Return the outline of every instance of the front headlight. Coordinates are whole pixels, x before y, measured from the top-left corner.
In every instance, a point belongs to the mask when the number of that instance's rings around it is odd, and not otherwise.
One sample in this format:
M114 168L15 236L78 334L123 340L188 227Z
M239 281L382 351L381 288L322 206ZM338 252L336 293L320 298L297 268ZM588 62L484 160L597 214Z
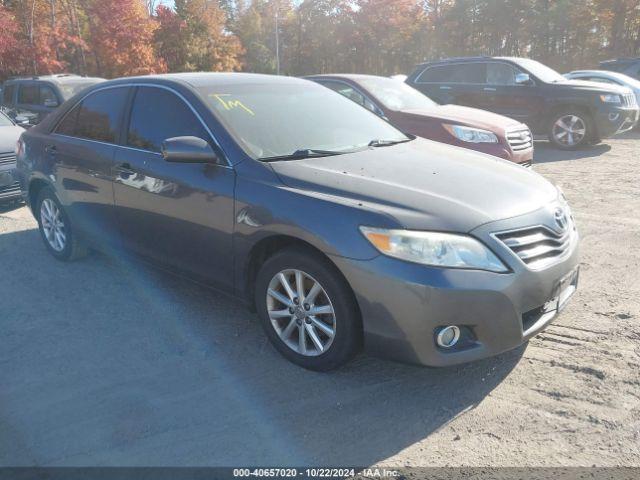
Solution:
M600 95L600 98L602 102L607 103L621 104L621 99L619 95L615 94L603 94L605 95Z
M442 267L475 269L486 270L494 272L505 272L509 270L496 255L479 241L467 235L453 234L437 232L402 230L392 230L360 226L360 230L369 241L383 254L403 260L426 265Z
M495 134L489 131L480 129L457 125L449 125L445 124L444 126L447 131L460 140L471 143L498 143L498 140Z

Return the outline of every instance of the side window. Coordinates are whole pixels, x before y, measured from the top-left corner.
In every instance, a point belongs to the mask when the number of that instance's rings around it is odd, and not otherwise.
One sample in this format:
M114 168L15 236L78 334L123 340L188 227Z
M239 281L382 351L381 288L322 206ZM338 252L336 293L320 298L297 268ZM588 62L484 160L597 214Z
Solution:
M379 115L382 114L376 106L365 96L347 84L341 82L327 81L322 81L321 84L337 92L358 104Z
M15 89L15 85L9 85L4 88L3 93L3 104L6 105L13 105L13 97Z
M78 113L80 109L80 104L78 104L66 114L62 121L57 125L55 132L56 133L69 136L76 136L76 129Z
M40 93L39 104L46 107L57 107L59 103L54 91L50 86L44 85L40 85Z
M486 72L487 84L492 85L516 85L515 78L517 71L515 68L508 64L504 63L488 63L486 67Z
M173 93L164 89L152 87L138 87L132 107L129 128L127 136L127 144L132 147L155 152L160 152L162 142L168 138L183 136L194 136L209 141L210 138L199 120L183 100Z
M68 113L56 129L56 133L92 140L115 144L129 88L123 87L103 90L92 93Z
M474 63L465 63L442 65L428 68L417 78L417 83L446 83L469 84L484 84L486 79L486 64L478 62Z
M18 104L22 104L33 105L38 104L39 94L39 90L38 85L34 84L24 84L20 85L18 95Z

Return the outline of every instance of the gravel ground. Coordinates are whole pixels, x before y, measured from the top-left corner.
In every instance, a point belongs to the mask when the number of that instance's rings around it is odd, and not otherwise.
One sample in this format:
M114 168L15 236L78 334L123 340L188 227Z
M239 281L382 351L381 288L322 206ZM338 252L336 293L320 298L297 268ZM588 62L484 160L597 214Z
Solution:
M254 317L237 302L193 284L147 268L97 254L73 264L58 263L46 253L26 207L0 212L0 466L55 465L261 465L514 466L640 466L640 178L637 165L640 152L640 133L631 133L588 150L570 153L555 151L545 143L536 143L536 171L562 185L574 211L582 237L581 284L571 303L550 328L521 348L495 358L454 368L430 369L387 362L363 356L336 373L320 374L304 371L282 360L266 342Z

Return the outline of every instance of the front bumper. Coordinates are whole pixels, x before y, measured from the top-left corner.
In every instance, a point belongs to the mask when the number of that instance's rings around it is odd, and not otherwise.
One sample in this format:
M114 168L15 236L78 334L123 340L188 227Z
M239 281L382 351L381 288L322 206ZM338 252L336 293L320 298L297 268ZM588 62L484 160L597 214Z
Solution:
M16 173L15 166L0 168L0 203L10 201L21 198L21 190Z
M519 151L513 151L505 140L501 140L500 143L467 143L461 142L456 144L456 145L498 157L520 165L530 167L533 161L533 155L534 149L532 147Z
M375 355L412 363L434 366L444 366L477 360L515 348L545 328L558 312L556 308L560 302L563 306L575 289L577 282L578 254L578 233L563 258L543 270L533 271L505 246L500 247L497 240L489 240L491 231L504 231L514 221L508 220L480 228L472 233L482 239L499 255L512 271L504 274L481 271L429 267L402 261L381 255L371 260L362 261L337 257L332 258L354 290L362 314L366 350ZM461 326L468 335L459 348L443 349L436 345L435 338L439 328L448 325ZM561 290L563 298L557 299Z
M610 137L627 131L632 129L637 125L640 118L640 110L637 108L612 108L597 112L594 118L599 137L604 138Z

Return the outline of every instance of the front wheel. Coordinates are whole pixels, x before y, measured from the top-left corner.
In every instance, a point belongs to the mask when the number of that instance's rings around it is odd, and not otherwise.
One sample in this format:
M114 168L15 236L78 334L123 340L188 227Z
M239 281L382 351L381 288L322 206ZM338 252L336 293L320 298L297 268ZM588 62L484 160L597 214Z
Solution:
M361 339L361 324L359 312L351 289L335 267L317 253L299 248L289 248L277 253L266 261L260 270L256 279L255 300L263 328L274 347L286 358L296 364L308 369L320 371L331 370L345 363L357 352Z
M576 149L588 144L591 139L594 138L594 130L591 120L588 115L580 112L563 112L553 116L551 122L549 133L549 140L557 147L566 150Z

